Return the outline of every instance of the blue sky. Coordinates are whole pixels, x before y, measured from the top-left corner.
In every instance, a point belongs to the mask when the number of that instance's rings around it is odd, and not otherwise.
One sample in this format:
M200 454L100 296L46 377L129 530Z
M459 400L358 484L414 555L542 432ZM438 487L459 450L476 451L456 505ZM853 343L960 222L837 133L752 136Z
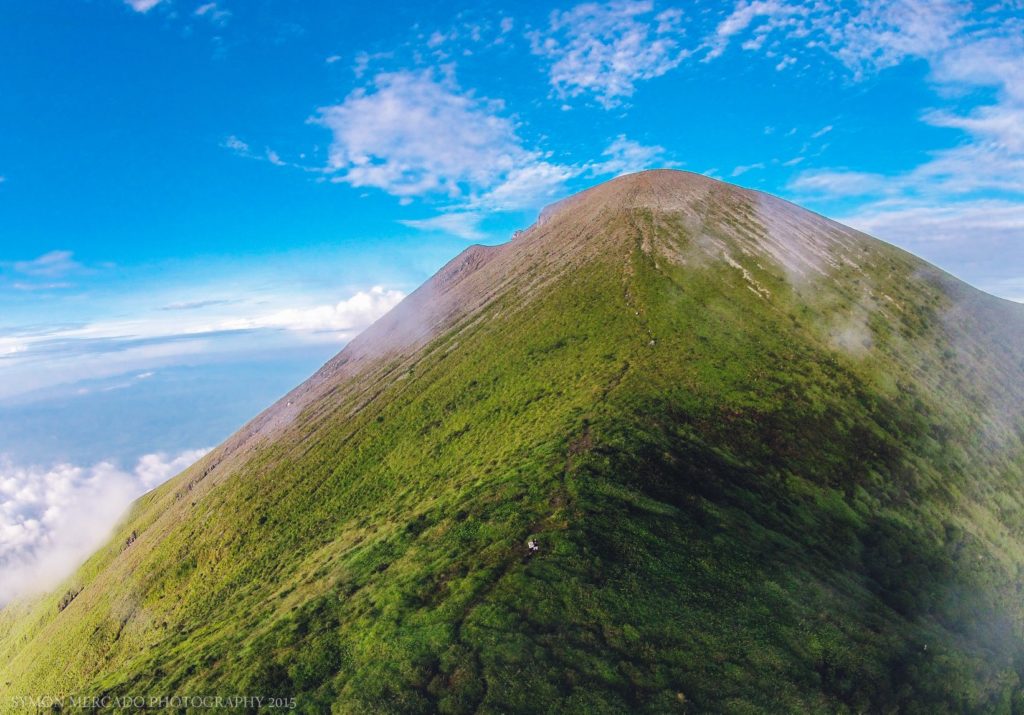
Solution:
M852 2L844 0L622 1L603 3L391 3L385 8L356 3L262 0L87 0L56 5L22 0L0 9L0 426L0 490L7 473L49 484L55 465L109 463L140 485L141 458L156 453L167 464L210 445L316 368L349 339L471 242L504 242L552 200L625 172L664 166L688 169L782 196L907 248L991 293L1024 301L1024 5L1021 0ZM96 477L95 467L75 467L84 483ZM112 424L109 444L95 424Z

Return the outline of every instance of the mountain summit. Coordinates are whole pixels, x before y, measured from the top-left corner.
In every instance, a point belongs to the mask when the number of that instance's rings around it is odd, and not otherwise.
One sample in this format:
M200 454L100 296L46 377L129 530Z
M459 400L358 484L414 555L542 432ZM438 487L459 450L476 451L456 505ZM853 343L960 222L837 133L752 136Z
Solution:
M0 697L27 694L237 695L293 698L302 712L1021 712L1024 707L1024 612L1020 594L1024 545L1024 306L985 295L903 251L776 198L680 171L653 171L621 177L546 208L537 223L500 247L471 246L296 389L187 471L140 499L112 539L56 592L0 612Z

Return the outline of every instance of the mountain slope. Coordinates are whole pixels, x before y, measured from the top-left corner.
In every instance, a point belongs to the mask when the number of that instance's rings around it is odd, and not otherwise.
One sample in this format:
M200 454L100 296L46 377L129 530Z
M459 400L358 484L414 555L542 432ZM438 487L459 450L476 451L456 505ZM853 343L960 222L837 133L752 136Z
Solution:
M1024 614L1020 592L1024 540L1024 307L985 295L899 250L777 199L682 172L657 171L623 177L549 207L534 226L503 246L469 248L302 385L193 467L138 501L116 535L53 595L4 609L0 618L0 704L17 694L105 693L293 695L306 712L496 712L1023 711Z

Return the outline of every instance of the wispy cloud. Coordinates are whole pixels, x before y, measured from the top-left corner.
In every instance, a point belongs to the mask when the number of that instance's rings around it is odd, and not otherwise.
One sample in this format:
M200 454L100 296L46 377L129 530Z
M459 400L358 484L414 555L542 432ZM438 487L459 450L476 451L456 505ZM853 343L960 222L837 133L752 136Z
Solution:
M636 172L652 168L677 166L677 163L666 158L666 151L664 147L657 145L645 145L630 139L624 134L620 134L602 151L602 159L590 165L590 173L597 175L617 175Z
M880 174L847 170L812 169L800 173L789 183L788 189L800 195L812 197L853 197L884 194L895 189L895 181L890 177Z
M425 231L444 232L474 241L484 237L479 228L482 212L539 207L561 193L569 180L582 175L607 175L639 170L655 164L670 165L661 146L645 146L620 134L605 150L601 161L577 164L558 163L543 151L529 147L517 133L515 121L506 115L503 104L461 89L450 74L430 70L378 74L370 86L353 91L341 104L322 108L312 121L331 130L333 137L326 169L334 182L381 189L405 200L418 196L439 199L447 204L443 212L433 217L400 221L404 225Z
M33 282L15 281L10 283L10 287L18 291L24 291L29 292L59 290L71 288L75 285L68 282Z
M276 166L286 166L288 163L281 159L280 155L275 151L268 148L265 153L266 159L272 164Z
M1024 37L1020 22L999 27L967 23L965 5L947 2L926 3L905 1L888 5L865 5L849 26L836 26L829 49L850 68L861 74L869 68L883 68L911 56L928 63L931 83L948 105L925 112L921 119L929 125L959 130L962 136L953 146L933 151L928 159L910 169L890 175L860 171L855 168L814 168L798 174L787 187L797 200L858 202L858 208L847 208L840 220L885 239L900 243L930 258L975 274L985 287L997 289L1015 278L1003 276L1007 268L1024 260L1024 73ZM990 100L963 103L963 96L987 96Z
M367 290L359 291L349 298L332 305L318 305L278 310L255 316L224 321L218 327L223 330L244 330L268 328L316 332L341 333L351 337L355 332L364 328L398 304L406 296L402 291L375 286Z
M221 146L229 150L237 156L245 158L268 162L276 166L289 166L307 171L316 171L316 170L286 161L280 156L278 152L268 147L264 148L262 152L255 151L250 144L233 135L230 135L221 142Z
M510 33L515 23L514 19L508 16L502 17L483 11L468 9L458 13L452 23L439 29L426 29L419 33L416 41L417 49L426 49L435 62L445 62L457 56L465 56L478 50L507 44Z
M961 130L963 138L955 147L934 151L930 159L909 170L890 176L847 169L813 169L797 175L788 187L797 197L827 199L862 197L862 207L846 217L857 226L885 238L905 242L928 240L976 242L980 240L1019 240L1024 203L1024 78L1019 69L1024 61L1024 39L1010 28L1004 33L998 30L984 32L979 40L975 34L956 35L958 13L947 4L924 7L903 4L896 17L911 24L920 42L901 45L904 52L920 52L932 68L930 79L943 95L953 97L952 107L925 112L922 120L931 125ZM981 89L993 91L993 101L966 111L956 108L956 97ZM943 27L954 34L938 32Z
M397 304L406 295L399 289L376 286L359 290L337 302L314 302L291 296L266 295L258 301L216 299L172 302L166 305L138 311L134 316L73 325L11 329L0 335L0 398L77 380L147 370L188 361L214 361L219 356L259 349L291 346L305 342L341 345Z
M208 2L201 5L194 11L194 15L198 17L204 17L214 24L220 26L225 25L231 16L231 12L222 8L217 2Z
M145 13L147 12L162 2L162 0L124 0L125 4L131 7L135 12Z
M0 605L13 599L51 589L68 576L98 547L108 538L132 500L186 468L205 454L207 449L185 451L175 456L159 453L142 456L132 471L126 471L107 461L90 467L62 464L47 468L16 466L8 460L0 459Z
M27 347L26 342L15 337L0 337L0 358L15 355L24 351Z
M253 156L250 145L246 142L234 135L229 135L220 145L241 156L248 157L252 157Z
M762 162L758 162L750 165L740 165L734 168L731 174L732 177L738 177L751 171L756 170L764 169L766 165Z
M79 274L94 272L77 261L71 251L55 250L28 260L0 261L0 288L6 288L21 292L38 292L64 290L74 287L74 283L69 279Z
M142 345L219 335L228 332L267 328L301 331L331 331L351 335L367 326L386 312L405 296L402 291L378 285L356 292L346 299L330 304L288 305L286 300L268 298L257 303L238 305L236 301L214 299L201 301L176 302L163 307L155 314L140 313L137 317L30 331L0 337L19 347L9 354L27 358L38 355L74 351L76 345L81 350L109 352ZM189 315L164 315L160 313L186 311ZM236 304L228 310L202 310Z
M903 246L945 268L952 270L981 289L1012 300L1024 301L1024 274L1019 270L1024 261L1024 202L995 199L973 199L947 202L913 201L907 202L896 200L871 202L835 218L841 222Z
M701 61L708 62L722 56L733 37L742 33L753 25L757 26L751 38L743 45L746 50L760 50L769 32L794 25L791 18L804 14L805 10L798 5L774 0L741 0L728 15L717 26L712 34L704 42L705 53Z
M678 165L665 157L665 149L660 146L647 146L630 139L623 134L615 138L602 153L601 160L577 165L561 165L544 161L511 171L497 186L466 203L467 210L450 211L431 218L399 221L404 225L424 231L449 234L469 240L480 240L487 235L479 228L486 215L484 210L502 207L517 207L547 201L571 179L581 176L610 176L639 171L657 166L666 167Z
M649 0L620 0L606 3L583 3L563 12L555 11L550 15L548 28L529 33L533 53L550 61L548 70L550 82L559 96L566 98L589 94L606 109L615 107L634 94L636 83L663 75L678 66L690 53L679 44L684 32L681 10L667 9L655 14L654 3Z
M1024 232L1024 204L1010 201L991 199L979 199L942 205L934 205L925 203L892 201L872 203L841 217L842 221L869 233L905 244L920 244L928 242L962 242L966 237L979 255L985 255L980 246L984 240L1007 244L1019 241ZM991 257L997 260L1005 260L1005 252ZM1024 245L1020 251L1024 255Z
M82 265L75 260L71 251L63 250L55 250L42 255L34 259L22 261L16 261L10 264L14 271L25 276L36 278L58 278L82 269Z
M461 211L437 215L430 218L422 219L402 220L398 223L426 232L446 234L456 236L468 240L480 240L487 235L478 228L483 219L482 213L466 211Z
M171 303L159 309L166 311L175 311L196 310L212 306L223 305L229 304L236 301L226 299L209 299L205 300L189 301Z
M954 0L895 0L891 2L866 1L853 3L785 0L739 0L705 39L703 61L708 62L722 56L733 42L741 40L741 49L751 52L762 52L768 57L778 56L778 41L787 41L787 54L775 68L780 69L796 62L796 52L829 54L846 67L856 80L874 72L897 65L908 57L929 57L950 46L953 38L962 27L969 6Z

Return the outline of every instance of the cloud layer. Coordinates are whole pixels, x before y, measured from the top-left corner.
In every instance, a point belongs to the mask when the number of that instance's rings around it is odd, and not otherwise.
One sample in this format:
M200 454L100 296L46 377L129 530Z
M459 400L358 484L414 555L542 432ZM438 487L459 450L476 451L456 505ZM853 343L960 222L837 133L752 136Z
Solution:
M0 459L0 605L16 598L51 589L64 579L107 539L130 503L140 495L178 473L200 458L208 450L188 450L177 455L151 454L143 456L132 471L124 471L107 461L90 467L62 464L47 469L17 466Z
M250 318L226 321L218 327L223 330L242 330L262 328L273 328L303 331L351 334L365 327L397 305L406 296L402 291L375 286L365 291L359 291L351 297L332 305L323 305L304 308L289 308Z
M290 342L325 342L337 345L353 337L405 298L404 291L379 285L360 290L335 303L318 303L302 297L264 295L257 299L230 299L215 295L205 299L177 300L149 310L139 307L125 317L70 325L39 326L0 332L0 399L46 386L168 365L224 350L257 349L276 334L288 333Z

